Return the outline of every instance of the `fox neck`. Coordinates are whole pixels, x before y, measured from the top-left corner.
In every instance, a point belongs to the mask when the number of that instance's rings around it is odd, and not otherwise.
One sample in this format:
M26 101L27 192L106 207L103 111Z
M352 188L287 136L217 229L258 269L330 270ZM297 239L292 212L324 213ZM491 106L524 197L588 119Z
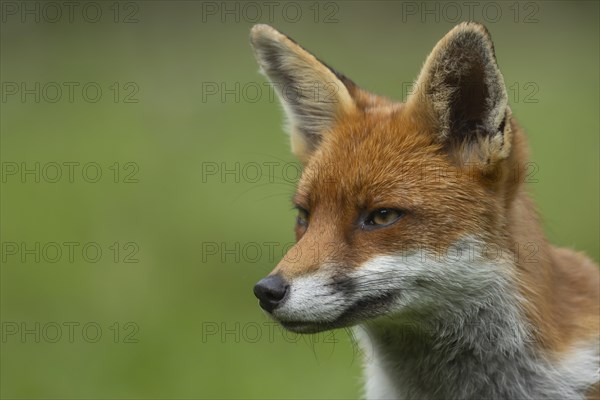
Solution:
M525 324L510 326L511 315L503 320L498 320L498 314L484 308L478 314L466 315L467 319L457 320L452 324L447 321L434 320L425 325L408 326L393 320L364 325L359 328L359 334L366 358L366 398L372 399L387 398L403 399L494 398L548 398L583 399L585 390L594 379L593 375L597 360L584 350L574 353L572 358L580 364L577 368L551 363L548 358L535 351Z
M554 365L537 348L535 328L525 316L519 292L509 279L498 279L476 298L453 299L443 308L405 313L368 322L358 328L359 337L365 354L367 382L366 386L366 398L566 398L571 399L582 398L582 387L566 386L560 382L576 382L578 377L573 375L573 371ZM580 358L589 370L593 371L593 360L584 357Z

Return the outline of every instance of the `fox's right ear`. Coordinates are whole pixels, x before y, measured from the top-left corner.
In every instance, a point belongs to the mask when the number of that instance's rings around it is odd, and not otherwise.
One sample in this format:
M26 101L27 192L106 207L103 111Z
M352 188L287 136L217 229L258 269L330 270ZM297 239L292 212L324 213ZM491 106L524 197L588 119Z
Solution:
M337 120L354 110L356 106L346 86L332 70L292 40L268 25L258 24L251 29L251 42L257 59L262 71L271 81L287 115L289 132L291 137L292 152L299 158L301 162L306 163L312 153L318 145L323 135L334 126Z

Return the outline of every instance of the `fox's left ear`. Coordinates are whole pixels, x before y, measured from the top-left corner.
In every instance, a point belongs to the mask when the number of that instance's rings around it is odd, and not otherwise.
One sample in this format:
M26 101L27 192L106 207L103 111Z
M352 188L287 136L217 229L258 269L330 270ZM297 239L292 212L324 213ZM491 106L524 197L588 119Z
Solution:
M342 79L346 79L332 70L288 37L267 25L258 24L253 27L250 36L256 57L263 71L272 83L288 118L288 128L291 138L292 152L305 164L324 136L345 115L355 110L355 103Z
M503 78L498 68L490 35L485 26L475 23L462 23L453 29L439 41L427 59L418 78L413 92L407 101L407 106L426 120L433 129L439 140L459 163L477 163L484 166L505 158L510 154L510 111L507 105L507 95Z

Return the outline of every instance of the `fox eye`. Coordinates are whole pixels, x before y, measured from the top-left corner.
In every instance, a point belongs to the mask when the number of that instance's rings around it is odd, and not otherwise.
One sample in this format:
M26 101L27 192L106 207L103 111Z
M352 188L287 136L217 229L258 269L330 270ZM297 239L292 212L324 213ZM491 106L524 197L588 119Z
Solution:
M398 220L403 214L402 210L387 208L382 208L371 212L367 217L364 222L364 227L381 227L390 225Z
M297 225L304 227L308 226L308 222L309 214L307 210L300 208L298 208L298 214L296 220Z

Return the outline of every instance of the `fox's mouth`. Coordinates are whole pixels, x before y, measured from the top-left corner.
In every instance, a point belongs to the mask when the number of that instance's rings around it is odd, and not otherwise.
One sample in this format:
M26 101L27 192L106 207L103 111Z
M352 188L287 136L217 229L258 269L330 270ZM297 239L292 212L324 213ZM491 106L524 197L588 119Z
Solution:
M318 333L335 328L326 323L317 322L311 321L279 321L278 319L278 323L285 328L285 329L296 333L309 334Z
M376 298L364 298L354 302L349 307L345 308L338 317L332 320L323 320L319 321L313 320L289 319L277 316L277 311L270 313L271 317L287 330L297 333L311 334L336 329L350 327L365 321L379 317L388 311L388 307L398 295L398 293L390 293Z
M401 296L401 292L398 287L385 288L381 287L369 294L364 290L355 290L350 277L345 277L343 286L336 282L332 282L325 276L310 276L298 278L288 283L281 275L275 274L260 281L254 288L254 292L259 301L260 306L277 322L287 330L298 333L314 333L341 328L350 327L385 314L391 310Z
M322 321L282 320L275 318L276 321L285 329L295 333L308 334L313 334L336 329L349 327L355 325L360 322L345 318L332 321Z

